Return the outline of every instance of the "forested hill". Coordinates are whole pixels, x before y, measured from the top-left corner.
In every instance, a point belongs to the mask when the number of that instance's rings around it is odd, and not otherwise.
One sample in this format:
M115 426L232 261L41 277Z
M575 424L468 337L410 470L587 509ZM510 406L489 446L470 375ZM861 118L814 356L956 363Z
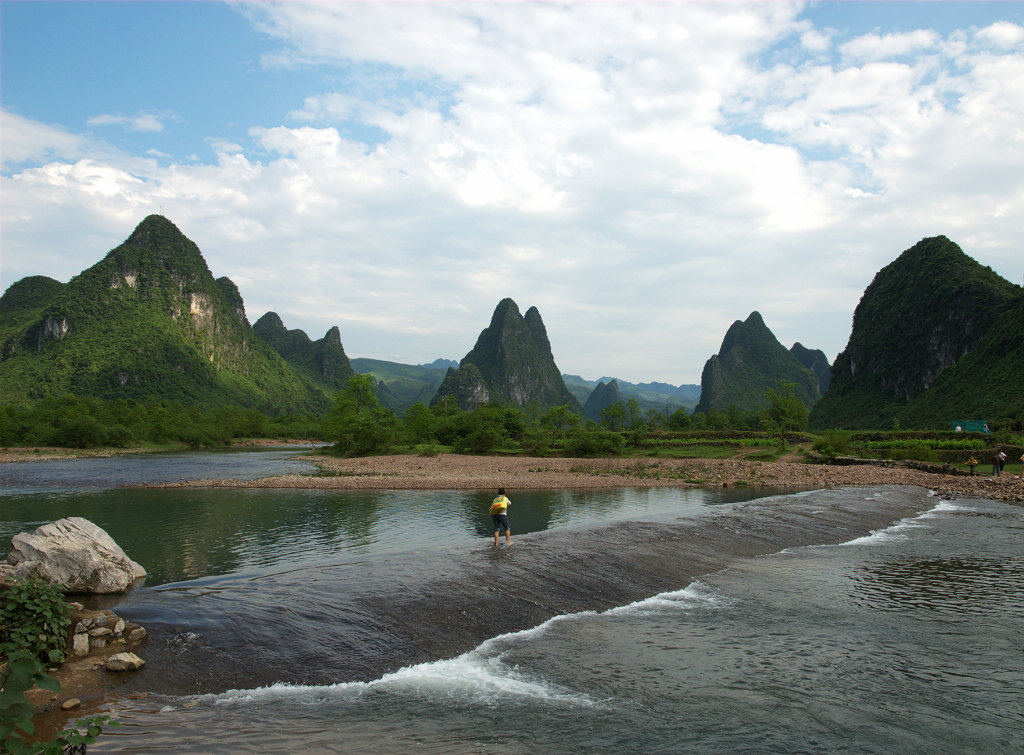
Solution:
M568 390L554 360L544 324L537 309L533 306L522 316L514 300L507 298L497 304L489 326L482 331L474 347L461 362L458 370L449 369L432 402L436 404L448 397L463 409L471 409L490 400L524 407L533 401L540 407L568 405L574 413L582 414L582 408L577 400Z
M330 394L342 389L355 372L343 348L339 328L335 326L329 329L323 338L313 342L302 329L286 329L279 315L274 312L268 312L253 325L253 330L276 351L294 369Z
M946 427L954 419L991 419L1024 415L1024 398L1021 391L1024 362L1024 291L965 254L959 246L944 236L925 238L878 272L865 291L855 311L849 343L833 364L831 388L811 413L811 427L888 428L896 421L905 427Z
M795 383L794 395L810 408L819 397L819 378L779 342L765 324L760 314L756 311L751 313L747 320L734 322L725 335L719 353L708 360L702 374L701 397L695 411L707 413L712 407L721 411L734 407L742 411L755 411L769 406L765 391L777 389L779 381Z
M237 405L276 414L286 411L321 411L329 404L326 394L293 370L250 328L237 287L227 278L214 279L198 247L164 216L152 215L144 219L126 241L64 285L38 276L14 283L3 298L3 359L0 376L5 404L16 404L68 393L109 399L126 398L138 400L165 399L204 405Z

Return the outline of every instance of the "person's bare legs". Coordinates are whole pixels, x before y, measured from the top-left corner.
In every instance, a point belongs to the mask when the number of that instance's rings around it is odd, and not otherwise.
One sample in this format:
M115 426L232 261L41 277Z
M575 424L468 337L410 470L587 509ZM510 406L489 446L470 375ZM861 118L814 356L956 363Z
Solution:
M506 545L510 545L511 542L510 537L510 533L511 535L510 529L506 529L505 531Z
M494 534L494 546L498 546L499 542L499 531L495 529Z

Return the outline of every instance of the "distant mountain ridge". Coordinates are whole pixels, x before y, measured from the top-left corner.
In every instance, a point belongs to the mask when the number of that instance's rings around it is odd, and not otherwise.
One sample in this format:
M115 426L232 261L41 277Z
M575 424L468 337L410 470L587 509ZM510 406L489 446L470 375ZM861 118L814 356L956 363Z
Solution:
M411 406L417 403L429 404L441 383L452 360L439 359L430 365L411 365L382 360L366 358L355 358L350 361L353 368L358 374L370 374L377 382L379 399L385 405L401 415ZM434 368L433 364L445 364Z
M802 363L778 341L765 324L759 312L753 311L745 321L735 321L725 335L719 353L708 360L702 373L701 397L695 411L706 413L712 408L723 411L733 406L742 411L757 411L770 405L764 393L769 389L776 390L780 381L796 383L794 394L810 408L820 397L818 376Z
M13 284L3 296L3 359L0 376L5 403L19 403L67 393L104 398L169 399L189 403L240 405L276 414L285 411L322 411L329 403L326 395L291 369L251 328L237 287L227 278L213 278L198 247L165 217L150 214L136 228L126 241L64 285L37 275Z
M886 428L897 422L906 427L947 426L953 419L1024 416L1024 401L1020 389L1024 374L1024 291L966 255L959 246L944 236L923 239L877 273L855 309L850 340L831 368L831 388L811 413L811 427Z
M597 386L602 383L607 384L614 380L618 386L621 401L636 400L643 414L651 410L670 413L682 408L691 413L700 399L700 386L695 384L685 384L677 386L662 382L633 383L614 377L604 376L596 380L587 380L577 375L564 374L563 378L567 387L584 406Z
M523 317L512 299L501 300L473 348L460 363L441 358L425 366L366 359L348 360L336 326L315 342L300 330L288 330L275 312L268 312L250 327L239 290L228 277L214 278L197 246L166 218L151 214L121 244L65 284L40 274L15 281L0 298L0 389L4 405L16 405L63 394L255 408L270 414L325 411L333 395L356 372L373 374L381 401L401 414L412 404L454 398L463 409L493 400L508 404L569 405L574 412L600 415L598 405L617 393L619 402L635 399L643 410L763 408L765 391L782 380L797 383L797 394L811 409L811 428L946 427L952 419L1024 418L1024 396L1019 389L1024 371L1024 290L973 260L944 235L924 239L877 273L858 304L848 345L830 367L823 352L795 343L789 351L778 342L757 311L728 328L720 351L706 362L701 386L630 382L607 377L592 381L558 372L540 313L532 306Z
M529 308L525 315L521 315L517 305L510 297L499 302L488 325L480 334L474 347L461 361L458 369L450 368L432 401L433 406L449 398L460 408L468 411L491 400L523 407L534 401L541 408L566 405L577 414L583 412L579 402L568 390L555 363L543 321L536 307Z

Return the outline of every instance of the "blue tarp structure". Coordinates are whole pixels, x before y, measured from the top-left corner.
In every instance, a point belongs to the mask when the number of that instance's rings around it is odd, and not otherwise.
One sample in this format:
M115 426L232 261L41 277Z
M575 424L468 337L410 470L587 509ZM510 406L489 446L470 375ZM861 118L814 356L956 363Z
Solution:
M952 423L952 429L956 431L971 432L990 433L987 423L987 421L977 420L954 420Z

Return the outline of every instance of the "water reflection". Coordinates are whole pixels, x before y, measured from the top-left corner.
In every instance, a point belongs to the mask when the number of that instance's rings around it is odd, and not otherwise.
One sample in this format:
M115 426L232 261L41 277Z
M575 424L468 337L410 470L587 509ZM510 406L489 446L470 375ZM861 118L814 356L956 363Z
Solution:
M83 516L104 529L150 574L145 584L153 586L217 575L254 575L289 564L331 566L366 556L446 546L491 536L492 523L487 511L495 491L354 491L237 489L135 489L120 486L130 482L221 477L247 478L281 473L310 462L291 458L303 448L278 448L270 450L163 454L66 461L5 464L0 467L3 478L3 516L0 525L0 542L6 544L15 534L67 516ZM707 506L762 497L773 492L768 490L640 489L621 488L592 490L512 490L511 527L515 535L620 519L669 518L699 515Z
M6 544L14 534L66 516L82 516L103 528L150 573L146 584L151 586L215 575L256 573L286 563L323 564L340 563L368 553L385 553L444 546L491 536L492 522L487 514L492 491L345 491L236 489L121 489L4 496L0 537ZM616 489L573 491L517 491L510 514L514 534L519 535L550 529L615 519L696 515L709 505L726 500L718 491L671 489Z

